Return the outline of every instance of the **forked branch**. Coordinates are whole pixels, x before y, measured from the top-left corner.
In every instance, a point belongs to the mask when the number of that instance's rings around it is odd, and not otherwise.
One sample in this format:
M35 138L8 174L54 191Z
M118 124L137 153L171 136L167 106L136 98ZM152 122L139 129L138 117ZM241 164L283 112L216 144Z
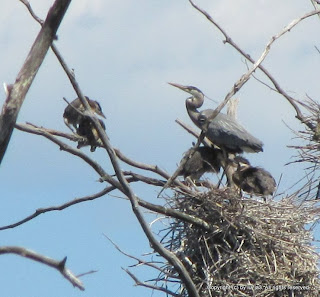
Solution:
M314 125L304 116L296 103L296 100L283 90L279 84L275 79L261 63L264 59L270 50L271 45L278 39L282 36L290 31L294 27L298 24L305 19L315 15L320 15L320 10L312 11L300 17L293 21L288 25L279 33L271 38L264 51L260 58L256 61L248 54L239 47L231 38L227 33L206 11L202 9L198 6L191 0L189 0L192 6L202 14L224 35L225 39L224 43L228 43L234 48L243 56L254 65L242 78L242 79L246 79L246 77L250 72L250 76L254 70L258 68L265 74L272 83L277 91L283 96L284 96L296 111L296 118L300 120L302 123L307 125L310 129L314 130ZM234 93L236 89L243 85L242 80L240 79L235 85L235 86L228 94L223 102L218 106L217 110L221 111L220 106L224 104L230 94Z
M56 269L74 286L78 288L83 291L85 289L81 281L67 268L65 264L66 264L67 257L60 261L55 260L51 258L47 257L25 248L16 246L3 246L1 247L0 248L0 255L5 254L15 254L24 257L51 267Z

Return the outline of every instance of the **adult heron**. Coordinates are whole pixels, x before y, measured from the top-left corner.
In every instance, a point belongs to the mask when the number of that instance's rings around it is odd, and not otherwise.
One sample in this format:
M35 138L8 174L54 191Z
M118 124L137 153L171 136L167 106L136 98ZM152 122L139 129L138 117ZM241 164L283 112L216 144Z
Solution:
M274 179L270 173L264 169L260 167L255 167L251 166L249 161L241 156L234 157L234 164L237 168L232 177L233 181L239 188L248 193L257 195L262 196L267 196L272 195L275 191L276 187L276 183Z
M252 135L243 127L231 117L222 113L218 113L215 118L212 119L208 125L205 135L211 142L227 152L233 153L252 152L259 152L263 151L263 143L258 139ZM197 88L193 86L186 86L174 83L168 83L171 85L191 94L192 96L186 99L186 108L189 116L195 125L203 130L204 126L211 115L213 114L214 110L210 109L206 109L201 112L197 110L203 105L204 99L204 94Z
M85 108L79 98L77 98L71 102L65 109L63 115L64 121L68 128L73 132L75 132L71 125L77 130L81 121L85 118L82 114L85 110ZM93 112L100 116L104 118L106 118L102 111L100 104L96 101L89 99L86 95L85 97L87 100L92 111Z

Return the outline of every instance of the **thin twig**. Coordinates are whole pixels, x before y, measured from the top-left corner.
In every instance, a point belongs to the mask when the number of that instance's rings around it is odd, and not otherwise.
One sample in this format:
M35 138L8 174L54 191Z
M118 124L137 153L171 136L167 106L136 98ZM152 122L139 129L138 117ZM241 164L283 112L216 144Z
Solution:
M119 252L127 257L137 261L139 263L136 266L140 264L142 264L153 268L160 271L160 272L165 273L167 273L164 270L153 263L148 262L143 260L139 258L129 254L125 252L115 243L105 234L102 235L116 248Z
M165 288L149 284L145 283L146 282L141 282L134 274L127 269L125 269L121 268L136 282L134 283L138 286L141 286L149 288L155 290L161 291L172 296L177 297L181 297L181 295L179 294L177 294Z
M52 135L62 137L75 142L82 141L83 139L82 137L76 134L71 134L67 133L52 129L50 129L40 126L42 127L36 126L38 125L33 124L30 122L26 122L26 124L31 126L37 129L39 128L48 133ZM15 128L20 128L22 127L18 125L20 124L18 123L17 123ZM22 124L19 125L23 125L24 124Z
M235 43L221 26L204 10L200 8L191 0L189 0L192 6L207 18L220 32L224 35L225 39L224 43L228 43L234 48L242 55L253 64L257 66L269 79L273 84L277 91L282 95L283 95L296 111L296 118L300 120L304 124L306 124L309 128L313 130L315 128L304 116L295 102L295 99L285 92L271 74L267 71L265 67L259 64L252 59L251 56L244 51ZM320 9L315 11L312 11L297 19L292 22L287 26L278 34L272 38L265 49L266 52L268 49L274 41L283 35L288 32L295 26L303 20L307 18L320 13ZM218 107L220 111L220 105L225 104L222 102ZM234 87L231 92L232 94L234 91ZM225 99L226 100L229 94L228 94ZM257 67L253 67L253 69Z
M36 209L34 213L19 221L15 223L8 225L0 227L0 231L8 229L11 229L21 225L29 221L42 214L49 212L56 211L60 211L77 204L97 199L116 189L117 188L113 186L109 186L103 190L93 195L88 196L80 198L77 198L67 202L59 206L53 206L45 208L42 208Z
M85 289L82 283L65 265L67 258L66 256L62 261L58 261L48 257L42 255L28 249L22 247L14 246L3 246L1 247L0 248L0 255L3 254L7 254L9 253L18 255L41 263L54 268L58 270L72 285L78 288L83 291Z
M98 132L100 138L107 152L118 179L119 183L110 176L106 174L104 177L108 182L115 186L124 194L129 198L133 211L139 223L153 248L172 265L174 266L181 278L182 282L183 282L190 297L200 297L196 287L187 270L177 256L162 246L160 242L156 239L144 218L139 206L138 202L120 167L116 153L111 145L108 137L97 118L93 114L86 99L85 99L75 78L72 71L67 66L59 53L58 53L52 48L60 62L83 105L85 106L88 118L92 120ZM50 138L54 136L44 134L45 137Z
M139 162L133 160L124 155L119 149L114 149L116 154L120 160L131 166L141 169L153 172L165 178L165 179L169 179L171 177L168 173L161 169L156 165L152 165L146 164ZM175 181L175 183L179 188L181 190L188 194L192 195L194 193L189 187L185 186L182 182L178 181Z
M91 274L97 273L99 271L97 270L90 270L92 271L85 272L77 275L77 279L78 278Z
M72 147L63 142L48 132L47 129L38 127L36 125L26 124L16 124L16 128L22 131L26 132L43 136L56 144L60 147L60 150L66 151L82 159L92 167L101 177L104 176L108 176L108 175L102 167L88 156L80 150Z

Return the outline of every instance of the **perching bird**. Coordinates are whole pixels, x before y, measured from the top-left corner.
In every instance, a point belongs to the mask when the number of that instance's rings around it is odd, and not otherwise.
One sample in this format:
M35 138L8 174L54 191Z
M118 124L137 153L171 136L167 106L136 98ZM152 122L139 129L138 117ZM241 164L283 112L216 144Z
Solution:
M182 169L178 175L183 175L185 179L189 178L193 181L198 181L204 173L208 172L212 172L219 173L221 165L221 161L223 157L222 150L209 147L203 147L198 147L195 151L191 157L190 155L192 151L192 148L188 150L183 158L183 161L186 157L186 161Z
M232 177L235 184L241 189L246 192L250 194L260 195L265 197L273 194L276 188L276 183L274 179L270 173L264 169L259 167L252 167L249 161L242 157L238 156L234 158L234 163L237 168Z
M89 117L86 117L81 120L77 129L77 134L86 138L88 143L91 147L90 151L93 153L98 145L102 145L102 143L100 139L99 134L93 122ZM80 148L88 144L85 143L87 142L80 141L79 140L77 148ZM104 123L100 118L99 121L103 129L105 130L105 125Z
M258 139L253 136L237 122L231 117L220 112L209 124L205 135L211 142L227 152L233 153L252 152L258 152L263 151L263 143ZM196 126L197 126L202 130L209 117L213 114L214 110L208 109L199 112L198 108L202 106L204 101L204 95L198 88L191 86L185 86L174 83L168 83L171 85L191 94L193 96L186 99L186 106L189 116Z
M71 132L75 132L71 125L77 130L82 119L83 121L84 117L84 116L76 110L79 110L80 112L84 112L85 108L79 98L77 98L74 100L65 108L63 116L65 124L73 131ZM93 112L102 117L105 118L105 116L102 111L100 104L96 101L89 99L86 95L85 97L88 101L89 105L91 108Z

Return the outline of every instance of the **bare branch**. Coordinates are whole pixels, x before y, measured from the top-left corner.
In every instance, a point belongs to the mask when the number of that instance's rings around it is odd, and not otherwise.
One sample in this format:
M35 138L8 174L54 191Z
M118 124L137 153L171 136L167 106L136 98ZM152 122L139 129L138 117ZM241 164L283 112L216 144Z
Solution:
M73 74L64 62L60 54L59 55L54 51L60 63L69 77L69 79L82 103L86 109L87 115L94 123L103 144L107 152L119 182L115 181L110 175L102 175L106 181L117 187L121 191L128 197L131 203L132 209L151 245L154 249L172 265L174 266L181 278L188 292L190 297L199 297L199 294L188 272L178 257L161 245L154 236L143 216L138 203L137 199L127 181L119 165L117 156L113 148L110 143L108 138L98 119L93 114L86 99L83 96L79 86L75 79ZM81 157L88 163L87 155L86 157L82 156L75 150L69 147L66 147L63 143L62 149L66 149L70 152ZM47 133L42 135L57 143L53 136ZM99 174L102 172L100 169Z
M72 0L56 0L55 2L49 11L46 19L22 67L11 90L8 95L2 109L0 117L0 164L3 158L10 140L18 114L23 103L26 95L36 75L55 36L59 26L69 5Z
M192 216L181 212L171 208L166 208L162 206L150 203L138 198L138 203L143 207L153 211L159 213L163 214L167 216L173 217L197 226L202 228L208 231L210 230L214 230L214 226L212 226L205 221L197 217Z
M30 259L41 263L54 268L58 270L72 285L78 288L83 291L85 289L82 283L65 265L67 258L66 256L62 261L58 261L45 256L39 254L35 252L22 247L14 246L2 246L4 247L0 247L0 255L2 254L6 254L10 253L25 257Z
M153 263L148 262L136 257L125 252L107 236L108 235L103 234L112 245L122 254L127 257L137 261L139 266L139 264L142 264L148 266L160 271L160 272L165 273L166 273L165 271Z
M103 135L107 138L106 132L105 131L98 120L95 116L91 109L87 100L83 94L78 83L75 78L74 73L68 66L57 48L54 44L51 44L51 48L65 72L69 79L69 80L73 87L78 97L85 108L85 110L84 115L90 117L93 121L95 125L100 136ZM23 0L25 1L22 1L27 7L33 18L41 25L42 25L42 23L41 19L36 16L27 0Z
M234 48L249 61L258 67L269 79L273 84L276 89L281 95L285 97L295 110L296 112L296 118L313 130L315 127L304 117L295 101L295 99L288 94L282 89L278 83L273 77L266 69L265 67L261 65L256 62L234 42L222 27L204 10L195 5L192 0L189 0L192 6L206 17L220 32L224 35L225 39L224 43L228 43ZM312 11L297 19L292 22L282 31L271 39L266 48L265 51L268 51L268 49L275 40L291 30L295 26L303 20L307 18L320 13L320 9L315 11ZM219 108L225 102L223 102L217 107ZM225 101L228 97L229 93L225 99ZM233 90L231 93L235 92Z
M134 274L127 269L122 269L136 282L134 283L138 286L141 286L146 287L151 289L160 291L165 292L165 293L175 297L181 297L181 295L179 294L177 294L165 288L149 284L145 282L141 282Z
M200 297L196 287L187 270L179 259L176 255L165 248L155 237L148 224L145 220L139 206L138 200L127 181L119 165L118 158L107 136L104 132L97 118L91 118L95 123L99 133L99 135L107 151L114 169L117 177L121 186L117 188L124 193L129 199L134 213L138 221L150 243L151 247L170 263L174 267L178 273L188 292L190 297Z
M34 19L42 26L44 22L43 21L43 20L38 17L37 16L34 12L29 2L25 0L18 0L26 6L29 12Z
M116 189L116 187L112 186L110 186L99 192L93 195L88 196L80 198L77 198L61 205L59 206L53 206L45 208L41 208L37 209L34 213L19 221L13 224L8 225L0 227L0 231L8 229L11 229L21 225L29 221L42 214L53 211L60 211L65 209L69 207L80 203L89 201L97 199Z
M189 157L190 159L195 150L200 144L201 141L204 145L211 147L212 145L211 141L204 136L204 133L200 132L201 133L197 132L192 128L178 119L176 119L176 123L177 123L182 127L189 133L196 137L198 139L197 144L193 147L193 151L190 151ZM158 195L159 197L162 192L162 191L170 187L173 182L176 182L176 179L183 168L188 158L182 158L182 159L179 165L175 171L163 187L163 188Z
M156 165L150 165L135 161L127 157L122 153L121 153L119 149L114 149L116 154L120 160L121 160L131 166L141 169L149 171L156 173L165 178L168 180L171 178L169 174L162 170ZM181 182L176 180L175 183L181 190L188 194L194 194L194 193L190 188L186 186Z
M29 122L26 122L26 124L31 126L37 129L39 128L43 130L41 131L45 131L50 134L56 136L62 137L72 141L76 142L80 140L83 140L82 137L81 137L76 134L72 134L66 133L52 129L45 128L41 126L41 127L38 126ZM21 130L22 131L22 129L21 129L23 124L19 124L20 123L16 124L16 128Z
M91 274L97 273L99 271L97 270L90 270L92 271L85 272L77 275L77 279L78 278Z
M189 133L197 138L199 138L200 134L200 133L196 131L191 127L179 119L177 119L174 121L178 124ZM204 138L203 143L205 145L210 147L211 145L212 147L212 143L206 138Z
M45 208L41 208L37 209L34 213L19 221L15 223L8 225L0 227L0 231L17 227L35 218L40 215L48 212L57 211L61 211L67 208L75 205L81 203L94 200L100 198L114 190L117 189L115 186L110 186L93 195L86 196L81 198L76 198L63 204L59 206L53 206ZM206 222L200 219L173 209L150 203L137 197L139 205L154 212L163 214L167 216L173 217L198 226L206 230L212 230L213 228ZM136 177L126 178L129 183L141 180Z
M82 159L92 167L102 178L102 176L106 176L108 175L104 170L98 163L94 161L80 150L72 147L61 141L57 138L48 132L45 128L41 128L34 125L28 124L16 124L16 128L22 131L26 132L43 136L56 144L60 147L60 150L66 151L72 154L81 158Z

